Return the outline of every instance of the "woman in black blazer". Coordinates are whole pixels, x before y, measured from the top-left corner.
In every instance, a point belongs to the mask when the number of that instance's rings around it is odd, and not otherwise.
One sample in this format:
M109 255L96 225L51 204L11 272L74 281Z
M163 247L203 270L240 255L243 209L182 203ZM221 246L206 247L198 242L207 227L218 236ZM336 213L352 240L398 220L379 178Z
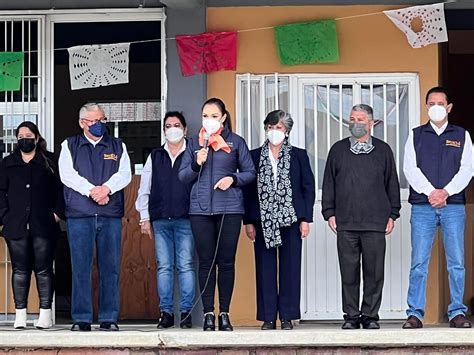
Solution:
M46 142L41 136L36 125L31 122L27 121L20 124L15 131L18 142L16 149L0 163L0 219L3 226L2 235L6 240L13 268L12 285L16 309L15 328L22 329L26 327L28 293L30 284L32 270L35 274L40 303L40 314L35 327L42 329L52 327L52 316L51 309L54 290L54 283L53 264L56 241L59 230L57 223L63 215L64 208L63 191L58 172L57 163L54 155L46 150Z
M257 303L257 319L263 321L262 330L276 329L276 320L278 314L281 322L281 329L288 330L293 329L292 320L300 319L300 283L302 239L308 236L310 231L309 225L313 220L313 207L315 199L315 182L306 151L292 146L287 139L293 125L293 120L289 114L281 110L268 113L264 123L267 138L262 147L251 151L251 155L257 171L257 181L244 188L244 204L245 208L244 223L247 235L254 242L256 269Z

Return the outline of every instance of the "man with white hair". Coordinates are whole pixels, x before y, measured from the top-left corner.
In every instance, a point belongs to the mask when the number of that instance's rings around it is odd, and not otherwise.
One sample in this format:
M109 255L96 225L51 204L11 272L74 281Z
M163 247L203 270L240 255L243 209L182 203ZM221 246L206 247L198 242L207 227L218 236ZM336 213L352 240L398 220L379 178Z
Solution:
M360 104L353 107L350 116L349 130L352 135L335 143L330 150L326 165L322 189L322 213L332 231L337 234L337 245L341 275L344 319L343 329L359 329L361 324L364 329L376 329L380 328L378 312L381 304L384 276L384 264L386 243L385 236L392 232L401 207L399 183L393 154L388 144L370 135L374 124L372 107ZM362 305L360 305L360 280L361 256L364 283Z
M81 107L79 114L79 125L83 131L81 134L67 138L62 144L59 162L59 169L61 180L65 186L64 190L66 207L67 231L71 254L72 274L72 302L71 311L73 322L72 331L90 331L93 316L92 295L92 265L95 246L99 275L99 311L98 318L101 330L119 330L117 323L119 308L119 285L121 242L121 218L124 214L124 187L128 185L131 179L130 161L125 144L119 139L108 135L106 131L106 118L103 110L99 105L91 103Z

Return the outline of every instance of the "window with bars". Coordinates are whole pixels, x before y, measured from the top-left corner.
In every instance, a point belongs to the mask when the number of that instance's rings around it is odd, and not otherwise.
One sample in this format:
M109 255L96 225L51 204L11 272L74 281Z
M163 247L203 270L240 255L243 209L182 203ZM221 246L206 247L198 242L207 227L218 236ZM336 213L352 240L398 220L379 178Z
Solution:
M237 117L237 130L246 140L252 149L262 144L264 140L263 121L267 113L275 109L282 109L292 114L295 124L291 137L293 144L307 149L315 176L318 188L321 189L326 158L330 148L335 142L350 135L348 128L350 112L353 105L360 103L367 104L373 107L375 124L372 135L385 141L391 146L396 162L402 189L408 188L408 184L402 172L403 154L405 142L410 128L419 124L419 109L418 74L339 74L329 75L325 74L261 75L244 74L237 76L237 95L236 99Z
M42 24L43 18L38 16L16 18L18 17L0 18L0 51L9 52L24 52L23 74L19 91L8 91L0 92L0 158L10 154L16 146L15 128L22 122L28 120L40 125L43 120L41 105L43 78L43 60L38 50L42 43ZM11 275L11 264L6 245L3 240L0 244L0 291L0 321L13 321L15 309L10 285Z
M15 132L15 128L22 122L26 120L32 121L38 124L40 120L41 109L40 100L41 95L42 61L38 51L39 45L41 42L41 18L14 18L0 19L0 51L11 52L9 51L24 52L24 57L23 74L19 91L8 91L0 92L0 150L3 157L12 152L16 143Z

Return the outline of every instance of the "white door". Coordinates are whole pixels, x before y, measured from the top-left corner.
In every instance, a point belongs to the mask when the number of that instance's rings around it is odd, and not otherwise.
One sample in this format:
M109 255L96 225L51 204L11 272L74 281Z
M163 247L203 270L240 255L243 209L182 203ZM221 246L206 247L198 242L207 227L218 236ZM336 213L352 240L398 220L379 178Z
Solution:
M389 143L393 151L400 179L402 202L401 217L397 222L393 233L388 237L385 264L385 283L380 315L384 319L405 318L406 300L410 262L410 206L408 202L408 185L402 171L404 145L410 129L419 124L419 84L417 74L349 74L253 75L237 75L237 129L246 139L252 149L263 143L264 135L262 122L265 114L274 109L280 108L291 113L296 122L290 138L293 145L306 148L309 155L316 181L317 193L311 236L304 241L302 267L302 290L301 311L303 320L329 320L342 319L341 285L336 246L336 239L321 216L321 194L322 180L327 154L333 143L349 135L348 122L351 107L358 103L370 104L374 109L375 127L372 135Z
M405 318L406 300L410 262L410 206L407 201L408 195L408 185L402 171L404 145L410 128L420 122L417 113L419 107L417 75L392 75L384 77L380 75L364 75L309 78L298 79L296 126L298 130L293 143L307 149L316 179L317 193L312 234L304 243L302 277L302 318L307 320L320 319L340 319L342 315L341 285L335 235L328 227L321 214L321 188L327 154L331 146L337 141L350 135L348 128L348 119L352 105L359 103L370 104L374 109L374 118L376 122L373 132L374 136L390 144L394 154L401 185L402 206L401 217L397 222L393 233L387 237L387 246L385 264L385 281L380 316L384 319Z

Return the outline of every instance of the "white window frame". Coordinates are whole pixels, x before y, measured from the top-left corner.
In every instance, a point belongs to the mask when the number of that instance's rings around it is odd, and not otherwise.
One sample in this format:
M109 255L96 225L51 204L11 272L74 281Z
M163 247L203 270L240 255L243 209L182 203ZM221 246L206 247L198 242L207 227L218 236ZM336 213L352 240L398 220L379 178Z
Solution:
M302 252L302 270L301 308L303 320L333 320L341 318L340 279L338 268L337 259L331 256L326 260L314 251L320 251L324 254L329 250L336 251L336 240L320 214L321 196L321 189L317 189L317 199L315 203L314 220L316 225L311 229L312 237L305 239ZM289 111L295 119L295 125L290 137L294 145L305 146L305 122L304 85L355 85L353 93L353 104L361 102L361 85L367 85L392 84L396 83L408 85L408 129L420 125L420 90L418 73L370 73L368 74L284 74L289 78ZM394 233L398 238L390 237L387 243L386 272L399 271L408 275L409 255L409 208L404 207L401 212L402 216L396 225ZM265 98L264 85L265 77L276 75L272 74L253 75L249 74L238 74L236 78L236 123L237 131L245 138L251 138L251 128L246 132L242 132L243 122L242 106L245 101L242 96L242 82L247 80L261 80L260 104L259 117L247 117L263 122L265 115ZM388 319L400 319L405 317L404 309L391 307L398 307L399 285L401 290L407 290L408 277L403 277L396 289L384 288L385 292L390 292L388 308L380 312L382 317ZM325 278L318 278L327 288L317 286L315 278L318 269L326 273ZM402 206L408 206L408 189L404 187L401 191ZM405 143L400 141L398 132L396 159L400 156ZM323 300L327 307L318 308L315 302L318 298ZM318 159L315 157L315 176L318 180ZM391 283L392 275L386 277L386 282ZM315 129L314 135L315 143L319 136ZM260 131L261 142L263 142L264 132ZM395 300L392 306L391 298L394 294ZM339 102L339 112L343 111ZM397 262L392 263L392 255ZM247 103L253 98L247 97ZM399 282L395 276L394 283ZM247 89L247 95L251 94ZM246 127L252 127L250 123ZM404 264L404 268L399 267Z
M41 54L38 56L39 66L38 76L42 79L38 89L38 101L30 103L28 109L28 114L36 114L38 127L50 147L54 146L54 92L54 50L52 50L54 42L54 24L59 23L115 22L144 21L159 21L161 28L161 36L160 40L161 46L161 117L163 117L167 109L167 99L168 85L166 73L166 38L165 25L166 17L164 8L149 8L125 9L84 9L70 10L0 11L0 20L38 19L38 48ZM15 102L16 103L0 103L0 112L5 112L5 114L20 113L24 112L24 105L29 103ZM6 308L2 318L0 316L0 323L13 321L14 315L8 313ZM6 307L10 289L10 279L5 277L5 307ZM10 264L6 246L4 260L0 262L6 265ZM90 44L94 44L92 38ZM8 273L8 267L4 271ZM53 310L55 305L53 300Z
M353 95L354 104L361 102L361 86L366 84L367 86L393 84L396 82L400 84L407 84L409 88L409 120L408 124L410 129L420 124L420 102L419 77L417 73L412 73L400 72L398 73L354 73L322 74L318 73L290 74L273 73L269 74L253 74L249 73L236 75L236 127L237 133L245 137L249 143L252 135L250 122L247 126L247 132L243 132L243 116L242 107L243 99L241 89L243 82L260 81L260 117L256 118L262 122L266 116L265 107L265 78L274 76L276 83L279 76L289 77L289 112L296 117L303 117L304 113L304 97L302 89L305 85L326 85L344 85L351 84L355 85ZM305 145L305 124L296 124L289 137L303 146ZM401 147L395 153L395 159L397 163L397 170L400 174L400 169L401 163L399 154ZM402 189L402 200L408 199L408 189ZM262 143L266 137L262 129L260 132L260 140ZM250 93L250 85L247 85L247 100L251 100ZM247 117L250 117L250 105L248 105ZM321 197L320 189L317 193L317 199ZM383 125L387 124L386 119ZM276 103L278 106L278 99Z
M163 8L141 8L137 9L105 9L83 10L55 10L46 17L46 51L52 54L46 57L47 77L46 97L50 98L46 110L46 117L54 117L54 51L52 50L54 43L54 25L58 23L76 23L99 22L119 22L142 21L160 21L161 29L161 105L161 117L164 117L166 110L167 102L167 94L166 57L166 39L165 26L166 16ZM48 133L47 140L50 145L54 147L54 123L49 119L49 125L45 125ZM93 44L93 38L90 43Z
M38 58L38 72L36 76L38 79L38 86L37 101L24 101L24 90L23 79L20 90L22 94L22 101L10 102L0 101L0 114L4 116L13 115L37 115L37 123L39 127L44 127L44 106L42 100L44 94L45 74L45 54L44 51L39 53ZM24 14L21 16L17 15L7 16L4 12L0 12L0 21L6 22L9 21L13 22L17 21L37 21L37 43L39 49L44 45L44 35L45 17L41 15L36 15ZM30 49L30 42L27 46L22 48L25 53L25 57L28 56L28 52ZM5 94L0 94L0 100L7 97L6 91ZM12 142L5 140L3 144L12 144ZM28 90L31 91L31 82L29 82ZM5 32L5 43L8 40ZM7 48L0 48L0 50L7 50ZM12 32L12 41L14 36ZM26 72L21 74L25 76ZM30 91L27 96L30 97ZM22 31L22 37L24 34ZM5 131L5 126L3 128Z

